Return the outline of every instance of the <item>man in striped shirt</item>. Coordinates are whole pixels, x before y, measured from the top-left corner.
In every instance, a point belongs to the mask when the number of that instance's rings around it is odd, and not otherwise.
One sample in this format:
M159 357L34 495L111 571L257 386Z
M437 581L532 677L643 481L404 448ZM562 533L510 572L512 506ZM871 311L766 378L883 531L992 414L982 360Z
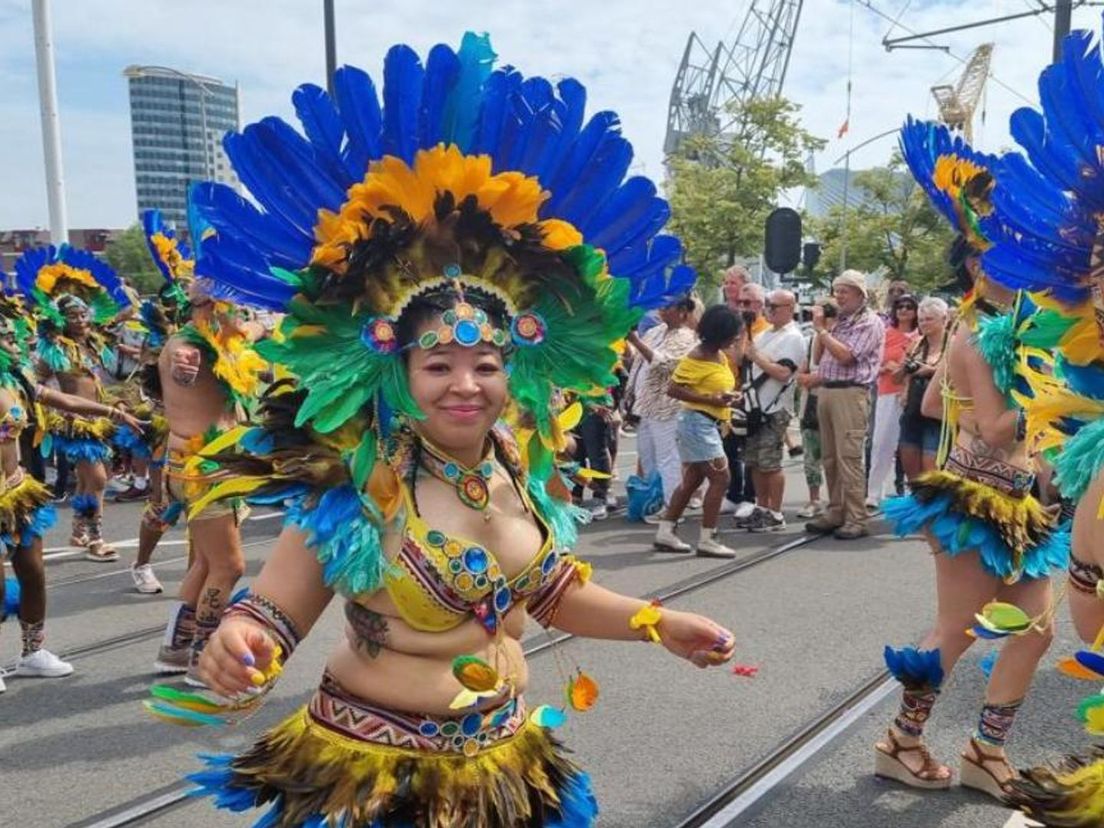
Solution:
M847 269L833 281L833 295L839 312L836 316L826 315L822 306L813 307L814 347L818 365L816 374L803 376L801 382L807 388L816 388L823 463L829 494L829 504L825 515L806 524L806 530L815 533L832 533L839 539L855 539L868 534L865 504L865 445L870 413L870 390L877 378L884 348L885 332L883 320L868 305L864 274Z

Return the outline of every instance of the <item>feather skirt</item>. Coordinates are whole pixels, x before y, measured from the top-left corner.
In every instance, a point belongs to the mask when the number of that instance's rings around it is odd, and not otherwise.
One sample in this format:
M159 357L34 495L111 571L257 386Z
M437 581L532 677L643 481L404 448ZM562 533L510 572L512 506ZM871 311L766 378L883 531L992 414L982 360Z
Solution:
M116 432L116 426L111 420L102 417L90 418L75 416L62 416L52 413L48 413L46 429L51 438L52 448L64 454L70 462L104 463L111 459L112 453L110 444Z
M1033 579L1047 577L1051 569L1067 567L1069 550L1068 535L1054 532L1056 519L1030 494L1018 496L944 470L937 470L922 475L913 482L911 495L888 500L883 507L884 514L900 537L927 529L935 538L945 553L953 556L976 549L985 570L1009 583L1024 577Z
M192 795L214 796L217 806L238 812L266 805L272 806L255 825L267 828L340 825L344 828L581 828L592 825L598 811L587 776L564 757L562 748L546 729L523 717L511 735L486 741L473 756L454 750L429 750L396 745L377 734L394 731L395 717L344 706L335 723L325 723L317 716L316 699L264 735L251 749L237 756L203 756L208 768L188 778L200 786ZM357 738L347 735L351 726L373 735ZM463 717L437 721L462 728Z
M1022 770L1019 777L1012 780L1011 804L1021 809L1030 819L1055 828L1093 828L1104 824L1104 749L1097 748L1094 756L1088 758L1068 757L1051 765Z
M43 536L56 523L56 514L49 489L29 474L23 473L21 479L0 492L0 541L11 549L29 546L36 538Z

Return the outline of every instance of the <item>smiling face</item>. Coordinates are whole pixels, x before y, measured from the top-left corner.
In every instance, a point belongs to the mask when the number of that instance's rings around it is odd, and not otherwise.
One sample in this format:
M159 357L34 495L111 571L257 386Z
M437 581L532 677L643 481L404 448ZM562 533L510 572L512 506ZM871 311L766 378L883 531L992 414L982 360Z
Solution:
M503 411L508 398L506 374L501 350L488 344L466 347L454 343L426 349L415 347L409 351L407 363L408 382L412 396L426 417L417 423L417 430L432 442L465 463L474 464L481 456L487 435ZM441 328L441 317L434 317L418 328L416 335Z
M920 331L926 336L930 338L941 337L946 323L946 314L935 309L925 308L919 315L918 322Z

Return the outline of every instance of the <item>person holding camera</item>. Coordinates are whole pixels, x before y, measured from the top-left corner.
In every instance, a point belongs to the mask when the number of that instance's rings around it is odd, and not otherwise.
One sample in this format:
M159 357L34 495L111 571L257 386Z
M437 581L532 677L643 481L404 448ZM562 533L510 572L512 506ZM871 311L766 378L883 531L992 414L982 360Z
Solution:
M771 326L751 340L746 355L750 368L750 380L744 399L748 431L745 450L745 461L751 473L757 504L746 527L752 532L777 531L787 525L781 510L784 488L782 461L786 433L794 410L794 379L805 356L805 342L799 327L794 321L796 298L792 292L777 289L769 295L765 304L766 316Z
M846 269L833 282L834 305L814 306L812 313L815 354L819 363L817 373L802 376L801 381L806 388L817 388L817 412L822 444L823 464L829 492L829 506L824 516L806 523L806 531L820 534L833 533L836 538L844 540L856 539L868 535L865 498L864 449L870 414L870 390L878 375L885 343L885 327L879 315L868 306L864 273Z
M654 541L655 547L661 551L684 553L692 551L692 547L676 535L675 528L694 493L703 482L708 481L703 507L702 528L696 554L713 557L735 557L735 552L718 541L716 534L721 505L729 480L729 468L722 437L730 428L733 404L739 401L736 366L740 365L744 327L742 317L726 305L718 304L705 311L697 327L699 344L680 360L671 378L667 393L682 403L677 429L677 442L682 464L682 478L665 510Z
M919 302L918 321L921 337L910 350L903 366L905 380L904 403L900 421L899 453L906 478L910 483L923 472L935 470L942 426L941 419L927 416L922 412L922 402L928 386L943 355L949 309L945 301L937 297L928 297Z

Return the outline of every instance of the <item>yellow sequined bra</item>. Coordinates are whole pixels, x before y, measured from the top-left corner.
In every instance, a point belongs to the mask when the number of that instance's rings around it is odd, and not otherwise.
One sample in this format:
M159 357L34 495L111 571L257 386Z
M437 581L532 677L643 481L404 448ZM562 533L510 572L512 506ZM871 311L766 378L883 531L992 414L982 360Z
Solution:
M544 540L540 550L528 565L512 579L508 577L491 551L479 544L430 528L419 513L408 486L402 485L406 517L400 550L384 575L384 585L402 618L414 629L435 632L452 629L474 615L491 635L497 631L499 622L517 603L527 600L555 576L560 555L554 548L553 532L536 510L523 486L515 485L528 510L538 520Z

